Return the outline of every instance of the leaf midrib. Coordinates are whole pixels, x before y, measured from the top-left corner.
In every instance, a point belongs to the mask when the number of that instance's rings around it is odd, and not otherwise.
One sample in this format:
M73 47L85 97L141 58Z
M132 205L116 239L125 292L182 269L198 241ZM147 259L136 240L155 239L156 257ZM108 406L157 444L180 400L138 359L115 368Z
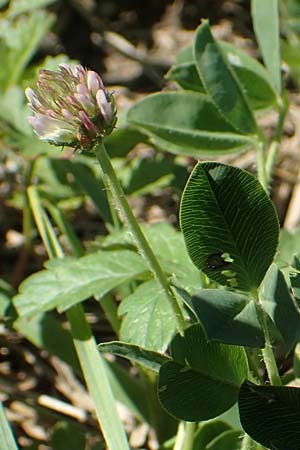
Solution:
M237 248L236 243L234 239L234 237L228 223L222 210L218 200L212 187L208 177L207 174L206 170L201 167L201 168L205 174L206 179L210 188L210 191L222 216L225 224L229 233L229 236L233 244L234 249L236 250L240 261L242 262L242 267L241 267L243 271L246 275L246 278L248 282L248 291L251 291L252 287L251 288L252 282L252 281L248 274L247 268L244 264L243 258L241 256L240 250Z

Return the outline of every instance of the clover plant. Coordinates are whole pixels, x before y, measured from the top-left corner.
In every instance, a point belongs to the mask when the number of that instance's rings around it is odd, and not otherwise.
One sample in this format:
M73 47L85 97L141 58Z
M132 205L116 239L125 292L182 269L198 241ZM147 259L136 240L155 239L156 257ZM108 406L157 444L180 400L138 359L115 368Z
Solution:
M30 276L22 282L13 301L18 317L13 325L37 345L46 346L38 337L48 320L52 320L52 329L61 336L61 346L48 344L48 348L70 364L86 381L108 450L129 450L127 437L115 407L116 399L125 404L132 414L152 427L161 449L187 450L220 449L224 450L249 449L296 450L300 448L300 390L286 385L299 377L299 365L296 348L295 365L289 377L280 372L276 359L278 347L285 356L292 355L300 338L299 285L299 248L285 260L276 211L270 197L271 184L288 104L281 74L278 4L276 0L251 0L253 26L262 58L262 63L229 44L215 40L208 20L203 20L195 32L193 42L181 51L166 77L177 88L148 95L132 105L122 123L118 121L113 96L104 86L100 76L78 64L64 63L58 68L40 70L36 86L32 82L26 92L33 113L28 120L38 137L51 144L72 146L75 150L73 161L63 162L60 168L63 173L71 172L77 183L96 203L109 233L92 252L84 251L63 211L45 191L45 186L28 185L26 197L49 257L44 269ZM130 148L140 141L153 145L161 158L160 173L169 176L178 168L176 157L199 160L188 177L182 193L179 215L180 231L165 223L141 226L129 206L115 166L116 146ZM82 302L93 297L102 306L118 338L109 343L97 343L85 316ZM218 156L249 151L257 152L257 174L218 161ZM118 365L106 362L104 352L128 359L139 370L139 377L132 379L123 371L117 384ZM265 135L257 119L270 110L276 111L277 124L271 137ZM67 315L71 336L49 314L54 309ZM68 258L53 228L53 222L69 244ZM101 185L90 164L94 157L101 167ZM9 443L13 439L2 414L0 419ZM164 158L164 151L174 156L173 162ZM12 443L4 445L5 449L15 448ZM115 300L115 292L121 300L118 306ZM144 188L140 178L136 186ZM181 164L181 174L187 173Z

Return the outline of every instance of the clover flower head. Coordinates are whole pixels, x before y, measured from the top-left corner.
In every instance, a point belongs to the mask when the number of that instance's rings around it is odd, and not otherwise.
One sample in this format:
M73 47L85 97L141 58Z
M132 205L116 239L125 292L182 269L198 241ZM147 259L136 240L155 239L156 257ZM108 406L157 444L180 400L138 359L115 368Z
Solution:
M30 108L35 112L33 116L28 117L29 122L40 139L59 146L64 145L86 150L90 150L106 135L111 133L116 123L116 111L113 96L107 92L100 77L95 71L85 69L81 64L74 67L62 63L57 71L43 70L39 71L36 89L27 88L25 92Z

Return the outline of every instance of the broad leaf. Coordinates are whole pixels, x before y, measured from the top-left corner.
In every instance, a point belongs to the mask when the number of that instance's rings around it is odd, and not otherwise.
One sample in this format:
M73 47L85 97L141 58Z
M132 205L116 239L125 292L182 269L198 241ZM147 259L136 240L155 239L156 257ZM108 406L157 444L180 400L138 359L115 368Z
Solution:
M138 278L142 278L148 272L141 257L132 252L126 251L105 252L100 251L83 257L76 260L74 259L63 261L62 259L55 267L55 262L52 261L51 268L36 273L27 278L20 286L18 295L14 297L14 304L20 316L32 316L38 313L55 308L61 312L67 309L71 306L92 296L101 297L114 288L126 281Z
M182 198L180 216L181 226L189 254L194 264L210 278L224 285L246 291L250 291L258 287L273 259L277 247L279 230L277 217L273 204L256 178L244 170L227 165L213 162L197 163L188 181Z
M257 126L255 120L238 79L230 67L219 45L215 40L211 33L208 20L206 20L200 25L196 31L194 46L194 57L197 69L206 91L208 92L218 108L226 119L230 122L237 131L249 134L255 134L257 131Z
M244 93L250 105L253 110L259 110L275 106L277 102L276 92L275 92L266 69L256 60L228 43L220 42L219 44L227 60L241 84ZM188 89L201 92L206 92L197 70L193 55L192 48L190 45L190 55L187 49L183 56L187 61L183 63L176 64L172 66L166 77L176 82L184 89Z
M278 93L280 94L281 90L281 75L280 52L280 43L279 38L280 36L278 10L278 0L251 0L251 10L254 30L263 58L265 64L268 70L274 86Z
M158 222L153 224L149 227L145 228L145 233L148 240L155 253L159 259L162 266L165 272L175 277L175 280L179 280L181 286L191 293L193 293L201 287L201 279L200 274L191 261L186 249L182 233L177 231L167 223Z
M247 381L241 387L239 398L239 407L241 423L245 431L256 441L272 450L299 450L300 446L300 388L267 386L258 386Z
M136 363L144 367L149 370L156 372L158 372L162 364L171 359L168 356L149 350L133 344L126 343L126 342L117 341L115 342L109 342L101 344L98 347L101 352L105 352L128 359L133 363Z
M197 91L203 93L207 93L200 78L197 70L196 66L193 61L173 65L166 76L166 79L174 81L178 83L183 89Z
M202 93L178 91L180 92L166 92L149 95L132 106L128 113L128 121L135 125L150 136L152 142L162 148L173 153L193 156L195 158L202 157L206 154L220 154L228 152L239 152L256 145L255 137L239 134L236 130L220 113L210 98Z
M193 293L201 287L201 279L199 270L194 266L189 257L185 246L182 233L177 231L169 224L165 222L156 222L142 227L144 233L150 245L158 259L162 267L166 273L172 276L175 282L179 282L180 285L189 292ZM120 232L115 232L106 237L102 244L102 248L116 248L116 246L126 249L135 249L135 243L132 235L123 230Z
M289 291L289 288L286 283L284 276L275 264L272 264L267 273L260 290L260 296L261 304L272 320L281 334L284 345L285 354L289 352L298 340L300 335L300 314Z
M241 85L244 93L252 109L257 110L268 108L277 104L277 99L276 92L273 87L271 79L265 68L259 62L242 51L227 43L223 42L220 44L221 48Z
M153 350L159 352L163 352L169 344L176 330L176 318L168 300L156 281L154 280L142 284L131 294L122 300L118 311L121 316L124 316L120 331L120 340L141 346L148 350Z
M164 364L160 369L159 376L158 394L162 404L170 414L182 420L191 421L206 420L215 417L229 409L237 400L240 386L246 377L248 372L247 359L243 348L216 343L208 343L202 327L198 325L194 325L185 330L184 336L176 335L172 343L171 352L173 360Z
M192 297L191 302L193 309L203 326L209 340L214 341L220 341L226 343L251 347L264 347L264 336L256 311L254 300L247 296L220 289L204 289L199 291Z

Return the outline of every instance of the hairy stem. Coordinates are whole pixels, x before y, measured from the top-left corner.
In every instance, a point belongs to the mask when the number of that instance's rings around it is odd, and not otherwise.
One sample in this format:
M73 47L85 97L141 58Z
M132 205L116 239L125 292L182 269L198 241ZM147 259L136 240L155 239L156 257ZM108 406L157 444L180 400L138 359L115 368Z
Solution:
M143 233L127 201L123 190L120 184L103 143L102 143L95 147L96 155L103 172L105 186L109 186L110 191L112 195L121 217L127 225L134 238L140 252L148 264L155 278L158 282L165 293L168 300L175 314L177 321L178 330L182 332L185 326L184 316L179 304L172 292L167 278Z

